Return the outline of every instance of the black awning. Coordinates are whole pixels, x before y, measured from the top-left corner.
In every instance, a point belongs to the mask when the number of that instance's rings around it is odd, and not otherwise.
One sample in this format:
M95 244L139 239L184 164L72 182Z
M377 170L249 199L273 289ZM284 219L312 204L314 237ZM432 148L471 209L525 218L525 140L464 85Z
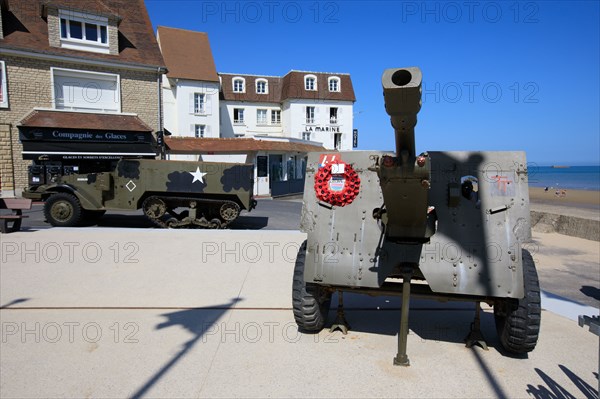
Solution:
M83 142L59 142L37 141L23 141L23 159L29 160L104 160L124 158L155 158L156 154L153 146L148 143L105 143Z

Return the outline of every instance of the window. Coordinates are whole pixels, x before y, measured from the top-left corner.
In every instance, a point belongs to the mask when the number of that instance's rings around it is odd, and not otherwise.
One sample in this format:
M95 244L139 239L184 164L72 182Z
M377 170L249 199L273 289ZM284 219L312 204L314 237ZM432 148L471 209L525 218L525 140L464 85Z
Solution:
M257 79L256 82L256 93L259 94L268 94L268 81L265 79Z
M194 128L195 137L198 138L203 138L205 134L206 129L206 125L196 124Z
M265 109L258 109L257 112L257 124L260 125L266 125L267 123L267 110Z
M309 90L312 91L316 90L316 76L312 75L309 75L305 76L305 90Z
M59 10L60 26L60 31L61 47L104 53L109 53L108 22L108 18L72 11Z
M236 93L245 93L245 80L242 78L233 78L233 91Z
M330 123L333 124L337 124L338 122L338 108L335 107L331 107L330 110Z
M306 123L309 124L313 124L315 121L315 107L313 106L307 106L306 109Z
M7 88L6 73L6 69L4 61L0 61L0 108L7 108L8 106L8 95Z
M271 124L276 125L280 125L281 123L281 110L271 110Z
M199 93L194 93L194 113L197 114L201 114L205 113L205 94Z
M75 110L87 110L99 112L121 112L120 85L119 75L113 74L83 71L58 68L51 68L52 78L52 82L54 89L54 96L53 100L54 108L58 109Z
M234 124L244 124L244 109L240 108L234 108Z
M329 77L328 80L329 91L332 92L340 92L340 79L337 77Z
M342 142L342 133L335 133L334 136L334 148L337 150L341 150Z
M310 141L310 134L311 136L310 132L303 132L302 135L302 139L305 140Z

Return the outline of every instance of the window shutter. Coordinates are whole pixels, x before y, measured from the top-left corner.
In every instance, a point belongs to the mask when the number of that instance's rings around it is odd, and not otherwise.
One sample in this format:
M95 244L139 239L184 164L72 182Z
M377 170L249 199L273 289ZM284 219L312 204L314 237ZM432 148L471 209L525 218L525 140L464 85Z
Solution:
M211 130L211 126L210 125L206 125L205 128L205 137L210 137Z
M337 114L338 112L338 116L342 114L342 108L340 107L338 107Z
M190 93L189 98L189 112L190 114L194 114L195 107L194 100L194 93Z
M208 94L205 94L205 112L207 115L211 115L212 113L212 96Z
M195 137L195 124L192 124L190 125L191 137Z

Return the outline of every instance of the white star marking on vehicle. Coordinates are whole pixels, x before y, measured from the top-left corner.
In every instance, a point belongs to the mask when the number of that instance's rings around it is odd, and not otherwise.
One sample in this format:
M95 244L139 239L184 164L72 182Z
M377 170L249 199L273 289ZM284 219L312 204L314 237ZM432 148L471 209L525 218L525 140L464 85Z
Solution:
M190 173L193 177L193 179L192 184L197 181L199 181L202 183L204 183L203 177L207 174L200 171L199 167L198 166L195 172L187 172Z

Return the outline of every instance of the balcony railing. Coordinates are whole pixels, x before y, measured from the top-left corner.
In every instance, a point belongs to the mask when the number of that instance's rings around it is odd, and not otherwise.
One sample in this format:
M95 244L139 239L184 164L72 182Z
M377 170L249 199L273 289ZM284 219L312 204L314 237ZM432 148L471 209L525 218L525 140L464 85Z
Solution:
M244 119L234 119L234 124L239 125L243 125L244 123Z
M330 120L330 124L337 124L338 122L338 118L336 117L331 117Z
M313 118L306 118L306 124L313 124L315 123L315 119Z

